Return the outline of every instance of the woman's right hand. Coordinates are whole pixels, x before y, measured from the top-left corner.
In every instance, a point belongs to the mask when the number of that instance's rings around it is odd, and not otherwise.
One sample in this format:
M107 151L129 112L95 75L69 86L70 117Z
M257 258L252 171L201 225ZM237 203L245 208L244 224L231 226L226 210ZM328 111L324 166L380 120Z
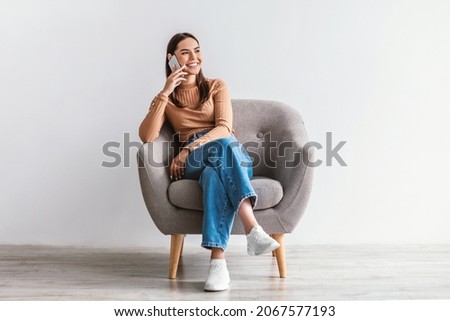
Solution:
M167 77L165 85L161 93L167 95L165 96L169 96L174 90L174 89L184 81L187 79L183 77L188 74L188 73L183 70L187 67L184 64L182 67L174 71Z

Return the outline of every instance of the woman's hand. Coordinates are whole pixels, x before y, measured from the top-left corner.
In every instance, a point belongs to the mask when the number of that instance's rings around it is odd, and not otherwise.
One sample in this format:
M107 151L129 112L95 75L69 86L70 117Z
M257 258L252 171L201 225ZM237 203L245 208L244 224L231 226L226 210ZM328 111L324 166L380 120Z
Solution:
M187 158L189 155L189 150L185 148L183 148L180 152L172 161L170 167L170 178L176 180L181 179L184 174L185 163Z
M165 85L161 93L167 96L169 96L174 90L174 89L184 81L187 79L183 77L188 74L188 73L183 70L187 67L184 64L182 67L174 71L167 77Z

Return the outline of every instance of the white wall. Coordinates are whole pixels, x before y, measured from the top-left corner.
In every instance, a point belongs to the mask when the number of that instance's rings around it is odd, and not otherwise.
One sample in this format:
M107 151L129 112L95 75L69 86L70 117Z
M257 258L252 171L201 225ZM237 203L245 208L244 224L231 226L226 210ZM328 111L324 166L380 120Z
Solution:
M311 139L325 145L325 132L332 132L334 142L347 141L340 154L349 166L317 167L310 205L296 232L288 237L287 244L342 243L450 243L450 208L448 194L450 182L449 150L450 64L450 6L448 1L391 0L373 1L344 0L298 1L106 1L33 1L1 0L0 5L0 135L2 139L0 177L0 244L32 244L130 246L167 245L169 240L156 229L147 212L141 195L135 161L135 148L131 149L131 167L103 168L100 163L112 160L102 154L102 145L109 141L123 142L123 133L131 133L131 140L138 141L137 128L146 113L149 101L162 88L164 81L163 59L168 39L176 32L189 31L198 36L203 49L205 74L210 77L221 77L228 83L233 98L256 98L282 101L298 108L304 118ZM243 237L233 237L232 243L244 243ZM317 155L322 159L326 156L322 149ZM192 237L191 242L197 244L200 238Z

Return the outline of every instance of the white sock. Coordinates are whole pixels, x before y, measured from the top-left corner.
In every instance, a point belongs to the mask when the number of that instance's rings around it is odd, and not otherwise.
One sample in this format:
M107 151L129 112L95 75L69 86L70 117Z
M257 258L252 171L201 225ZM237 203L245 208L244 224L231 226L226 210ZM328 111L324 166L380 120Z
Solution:
M224 259L211 259L210 262L210 264L222 264L226 265L226 260Z

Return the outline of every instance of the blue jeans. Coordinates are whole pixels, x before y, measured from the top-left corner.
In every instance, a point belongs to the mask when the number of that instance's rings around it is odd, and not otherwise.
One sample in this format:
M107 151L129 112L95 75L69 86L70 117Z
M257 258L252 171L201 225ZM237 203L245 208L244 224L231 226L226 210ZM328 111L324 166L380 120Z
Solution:
M203 206L202 247L209 249L218 248L226 249L233 224L235 216L243 200L249 197L253 208L256 204L257 196L250 182L253 175L252 160L241 144L233 136L213 140L194 150L187 159L183 178L198 180L203 192ZM204 131L193 136L187 143L192 141L207 133Z

